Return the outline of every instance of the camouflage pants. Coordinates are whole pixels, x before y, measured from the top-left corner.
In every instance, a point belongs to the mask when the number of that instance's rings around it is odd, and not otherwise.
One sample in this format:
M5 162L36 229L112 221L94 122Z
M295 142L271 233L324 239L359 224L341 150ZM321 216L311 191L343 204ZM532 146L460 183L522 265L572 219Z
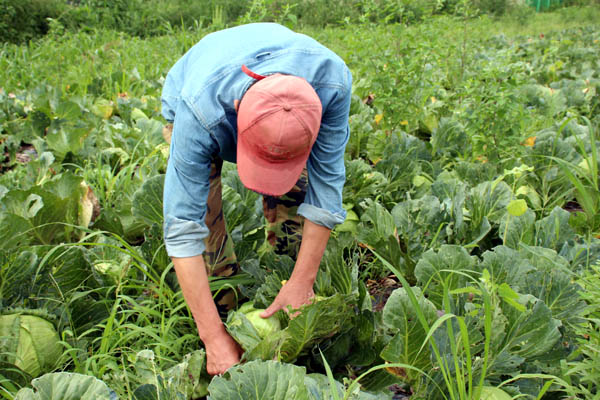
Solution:
M287 193L281 196L263 196L263 210L266 222L267 242L277 254L286 254L296 258L302 237L302 217L297 214L298 206L304 202L308 180L306 168L305 168L295 186ZM208 275L224 277L235 275L239 269L232 241L227 232L222 207L222 195L221 172L223 161L219 158L215 158L211 164L211 168L205 222L209 230L209 235L205 240L206 249L204 257ZM233 290L224 290L216 294L215 301L220 312L224 313L235 306L237 297L237 292ZM162 132L166 141L170 142L172 126L167 125Z
M286 194L278 197L263 195L263 210L266 222L267 242L277 254L287 254L293 257L297 256L302 236L302 217L297 214L297 208L304 200L307 184L307 174L305 169L295 186ZM209 235L205 240L206 249L204 256L209 275L216 276L233 276L239 269L232 241L227 232L222 208L221 183L221 170L223 162L221 159L214 159L211 165L209 192L207 203L207 211L205 221L209 230ZM215 301L220 312L225 312L235 306L237 293L233 290L226 290L217 294Z

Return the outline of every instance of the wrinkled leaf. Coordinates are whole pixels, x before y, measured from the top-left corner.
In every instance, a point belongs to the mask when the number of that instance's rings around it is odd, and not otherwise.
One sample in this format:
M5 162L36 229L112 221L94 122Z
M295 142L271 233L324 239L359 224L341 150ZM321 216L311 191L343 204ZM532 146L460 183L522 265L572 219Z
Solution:
M585 302L581 299L579 293L583 289L572 281L572 276L567 260L557 254L553 250L539 247L526 247L521 251L522 257L527 259L533 265L533 269L522 279L520 292L524 294L530 294L543 301L550 308L553 317L560 320L564 323L576 323L581 322L581 316L586 306Z
M106 400L117 400L116 393L109 389L107 385L94 377L75 373L61 372L44 375L32 381L33 389L21 389L16 395L15 400L79 400L83 399Z
M0 316L0 360L11 363L31 376L36 377L46 372L51 371L62 353L62 346L59 342L59 336L53 323L40 316L17 312Z
M156 224L162 227L163 217L163 208L162 203L163 199L164 175L158 175L146 180L138 190L133 194L132 209L133 215L149 225Z
M178 364L164 371L160 370L156 363L153 350L142 350L136 354L136 359L134 365L135 375L132 379L140 385L135 391L134 396L136 400L145 400L173 398L188 399L206 396L208 383L210 379L205 369L205 354L204 350L198 350L184 356L183 360Z
M257 360L233 367L222 376L216 376L211 382L208 388L210 394L208 398L212 400L305 400L310 399L305 383L306 373L305 368L273 361L261 361Z
M536 222L536 245L552 249L559 251L564 243L574 238L575 237L575 233L569 224L570 212L556 206L548 216Z
M546 306L544 302L530 296L524 298L528 310L523 312L505 303L502 306L502 311L507 319L507 326L503 347L512 354L527 360L533 360L544 355L553 348L556 342L560 339L561 335L558 329L561 325L560 321L553 318L551 310Z
M535 214L532 210L528 209L525 213L519 216L515 217L507 215L501 220L499 232L506 246L514 249L518 249L520 243L533 244L535 232Z
M284 331L287 336L281 347L281 355L283 360L290 362L294 360L311 346L328 337L335 335L341 328L347 319L349 319L353 313L353 296L337 294L335 295L313 303L301 309L301 313L290 321L287 328Z
M299 314L290 320L288 326L283 330L274 332L266 337L261 339L257 331L245 316L231 312L227 321L227 328L229 332L242 346L246 351L244 358L251 360L258 359L271 359L276 356L287 362L293 361L300 355L308 352L312 346L335 335L353 314L352 308L354 296L337 294L330 297L322 299L301 307ZM236 315L234 324L234 315Z
M533 265L517 251L505 246L498 246L490 251L487 251L482 255L483 259L479 267L488 271L493 282L498 285L505 283L518 290L523 284L525 279L526 274L534 270Z
M469 194L465 203L465 207L469 210L473 223L476 225L482 221L485 216L491 223L498 223L506 212L506 208L511 200L512 194L510 187L504 181L496 182L490 182L488 181L480 184L470 190Z
M0 216L1 218L12 223L10 231L17 238L26 234L29 241L40 244L48 244L63 240L69 240L75 228L70 225L79 225L80 202L87 190L82 184L83 179L74 175L70 172L66 172L41 187L37 186L27 190L11 190L0 200L5 211ZM1 246L8 246L15 243L12 239L7 242L3 242Z
M418 320L416 309L404 288L398 288L392 293L383 310L383 321L393 338L381 352L381 357L388 362L397 363L404 363L418 368L427 370L431 366L429 345L421 348L427 335L422 325ZM418 301L418 305L428 324L432 324L437 318L437 312L435 306L425 298L418 287L412 288ZM413 385L421 375L412 370L403 370L402 380Z
M449 291L467 286L468 278L463 275L478 276L474 273L477 265L477 258L469 255L463 246L446 245L442 245L438 251L431 250L427 251L419 261L415 269L415 274L418 282L426 287L424 291L428 297L438 308L442 309L442 299L445 286Z

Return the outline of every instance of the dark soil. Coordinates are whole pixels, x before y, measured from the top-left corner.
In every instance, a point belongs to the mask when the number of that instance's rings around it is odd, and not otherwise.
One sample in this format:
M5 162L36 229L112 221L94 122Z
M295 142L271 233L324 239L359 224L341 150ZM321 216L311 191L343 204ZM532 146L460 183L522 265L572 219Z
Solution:
M389 387L390 390L393 394L393 399L396 400L402 400L409 399L411 394L410 392L405 391L405 389L400 385L395 384Z
M389 276L376 280L367 280L367 288L372 298L373 312L381 311L393 291L401 286L399 282L393 276Z
M583 210L580 204L576 201L570 201L566 203L565 203L562 208L570 212L583 212Z

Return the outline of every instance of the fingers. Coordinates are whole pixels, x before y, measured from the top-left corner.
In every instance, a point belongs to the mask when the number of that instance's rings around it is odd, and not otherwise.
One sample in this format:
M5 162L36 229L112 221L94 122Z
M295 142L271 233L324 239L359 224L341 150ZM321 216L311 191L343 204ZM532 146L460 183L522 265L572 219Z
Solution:
M259 314L261 318L268 318L275 314L276 312L280 310L284 310L291 320L300 314L300 311L294 310L291 306L287 307L282 306L282 305L275 302L274 302L264 311L260 314ZM290 312L293 311L295 312Z
M228 369L234 366L239 363L239 359L237 359L237 360L226 363L225 362L213 363L209 361L207 364L207 370L208 374L212 376L217 375L221 375L225 373Z
M267 309L260 314L260 317L264 318L268 318L273 315L278 311L281 309L281 305L277 303L279 302L274 301Z
M206 347L207 361L207 372L211 375L219 375L225 373L230 368L239 363L243 352L240 346L234 341L232 337L226 334L224 336L219 338L219 340L215 342L205 343Z
M221 369L220 369L216 367L214 368L207 366L207 371L209 375L213 376L217 375L221 375L222 374Z
M211 367L207 367L207 371L209 375L213 376L218 375L222 375L232 366L226 367L228 366L216 366L216 367L209 368Z

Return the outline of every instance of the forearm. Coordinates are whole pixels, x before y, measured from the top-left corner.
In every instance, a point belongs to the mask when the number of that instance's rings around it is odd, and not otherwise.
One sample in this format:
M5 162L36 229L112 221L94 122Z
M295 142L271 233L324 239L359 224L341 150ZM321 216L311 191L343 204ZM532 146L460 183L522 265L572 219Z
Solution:
M303 236L298 257L294 269L290 278L287 283L283 286L275 299L271 304L264 312L259 315L264 318L268 318L279 310L288 308L297 309L303 305L309 303L314 295L313 288L320 264L331 230L325 227L316 224L305 218L303 232Z
M203 256L198 256L183 258L172 258L177 276L182 292L195 321L201 339L205 344L213 340L220 335L225 334L225 329L219 315L211 294Z
M303 236L296 264L290 279L292 281L312 286L316 278L322 257L324 253L331 231L330 229L314 223L305 218L302 236Z

